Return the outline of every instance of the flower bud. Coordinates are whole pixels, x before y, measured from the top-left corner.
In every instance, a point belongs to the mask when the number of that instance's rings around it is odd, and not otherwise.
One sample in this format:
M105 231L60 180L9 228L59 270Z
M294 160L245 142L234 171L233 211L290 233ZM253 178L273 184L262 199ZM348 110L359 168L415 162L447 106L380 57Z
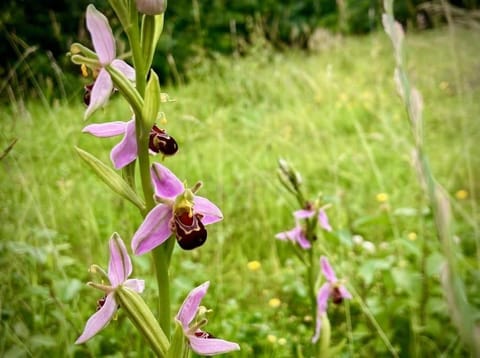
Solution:
M165 12L167 5L167 1L165 0L136 0L136 4L137 10L141 13L148 15L157 15Z

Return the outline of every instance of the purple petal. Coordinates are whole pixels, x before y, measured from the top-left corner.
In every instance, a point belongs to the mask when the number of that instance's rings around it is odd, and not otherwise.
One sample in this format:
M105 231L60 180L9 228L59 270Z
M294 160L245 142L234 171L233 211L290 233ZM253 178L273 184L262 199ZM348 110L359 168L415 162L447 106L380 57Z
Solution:
M185 331L189 328L189 325L194 318L196 314L201 301L205 295L208 289L209 285L209 280L201 285L193 289L188 295L184 301L176 317L176 318L182 325Z
M144 280L134 279L127 279L123 284L123 286L127 287L132 290L138 293L142 293L145 287L145 282Z
M223 220L223 215L219 208L214 204L207 199L199 196L194 196L194 211L203 215L201 222L205 225L211 224Z
M134 68L129 65L124 61L122 60L117 59L113 60L111 65L121 72L121 73L125 75L125 77L131 81L135 81L135 72Z
M297 229L295 235L294 240L299 244L301 248L305 249L309 249L311 248L311 244L306 237L304 232L300 227L295 228Z
M83 128L82 132L91 134L97 137L108 137L117 136L125 133L128 122L114 121L116 122L110 122L98 124L90 124Z
M209 356L230 352L231 351L240 350L239 344L220 339L212 338L205 338L197 337L194 335L189 335L188 337L191 347L193 351L200 355Z
M87 28L91 36L94 49L98 56L100 64L103 66L110 64L115 58L115 40L110 26L106 17L92 5L88 5L86 13L86 20Z
M315 343L317 342L320 336L321 323L322 315L326 313L328 301L331 291L331 284L327 282L322 285L317 294L317 311L316 324L315 333L312 338L312 342Z
M329 223L328 217L327 216L325 210L321 209L318 214L318 221L321 227L327 231L332 231L332 229Z
M115 287L123 283L128 278L132 271L132 264L127 252L126 248L122 240L118 234L114 233L109 241L110 257L108 269L108 276L110 280L111 285Z
M276 238L280 240L290 240L290 233L292 230L288 231L282 232L276 234L275 237Z
M110 157L116 169L120 169L129 164L136 159L137 155L137 146L135 126L135 120L133 119L128 122L126 127L125 134L122 140L112 149Z
M173 199L178 195L184 192L184 186L182 182L167 168L159 163L155 163L152 165L151 172L152 182L154 186L156 196L163 198Z
M315 210L310 210L300 209L302 210L298 210L293 213L294 216L299 219L310 218L315 214Z
M163 204L159 204L150 211L134 235L131 243L133 252L137 255L141 255L152 250L154 248L160 245L170 237L171 233L170 222L173 216L171 207Z
M324 256L322 256L320 262L322 271L325 277L328 281L332 283L336 283L337 281L337 279L332 267L331 266L329 263L328 259Z
M353 297L344 285L339 285L338 288L341 295L344 299L350 299Z
M86 324L83 332L80 337L76 340L75 344L79 344L83 343L91 338L107 325L112 318L116 311L117 307L113 294L108 294L102 307L94 314L90 317Z
M112 92L113 88L113 84L111 78L109 74L106 70L102 68L99 73L98 77L96 79L91 92L90 102L88 107L85 113L84 118L88 118L91 114L106 103Z

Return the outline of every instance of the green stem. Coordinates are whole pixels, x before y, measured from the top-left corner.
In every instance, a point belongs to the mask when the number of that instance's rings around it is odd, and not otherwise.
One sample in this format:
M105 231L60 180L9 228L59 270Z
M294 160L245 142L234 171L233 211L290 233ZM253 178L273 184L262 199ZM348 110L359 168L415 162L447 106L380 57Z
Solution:
M170 295L169 264L170 260L167 250L168 245L165 244L158 247L153 250L153 255L156 273L158 288L159 291L158 296L158 318L161 327L166 336L170 339L171 332L170 325L171 320L170 303ZM174 240L171 237L167 242Z

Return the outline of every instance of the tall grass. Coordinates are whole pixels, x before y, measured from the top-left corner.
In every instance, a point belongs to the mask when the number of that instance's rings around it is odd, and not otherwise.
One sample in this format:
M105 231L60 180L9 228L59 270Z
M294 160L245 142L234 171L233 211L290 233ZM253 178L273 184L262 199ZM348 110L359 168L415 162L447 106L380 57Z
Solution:
M200 192L222 207L226 220L210 229L206 245L190 253L176 249L172 301L178 305L192 286L208 279L214 283L204 303L214 309L210 332L240 343L242 350L234 356L291 357L307 351L311 328L306 291L298 277L304 273L273 234L291 227L291 210L295 207L274 176L278 157L286 158L303 174L305 185L312 195L321 192L332 207L328 212L335 233L325 237L337 268L359 295L348 306L331 312L333 343L344 344L342 352L357 356L389 355L382 334L402 356L460 356L466 353L450 321L439 282L440 251L434 235L432 218L410 165L408 127L394 92L390 46L383 33L361 38L346 38L328 52L308 56L301 52L277 53L261 48L245 59L220 58L197 65L190 84L175 88L163 88L178 101L164 105L169 133L179 141L180 150L175 159L165 161L172 170L191 184L200 179L206 184ZM130 357L148 354L122 313L103 333L84 346L72 345L98 298L95 291L85 287L90 263L106 264L106 240L115 229L128 241L140 220L134 208L117 197L81 164L72 147L77 145L109 162L108 153L116 139L99 140L81 134L83 108L79 94L78 102L46 108L37 102L28 104L25 112L3 107L0 151L18 137L15 147L0 161L0 203L1 322L0 353L9 356L96 356L127 352ZM475 250L478 238L478 205L480 157L476 149L480 127L480 92L478 32L457 29L453 36L444 30L413 34L407 38L409 63L416 63L410 72L426 100L425 119L426 144L434 171L453 199L455 213L459 218L455 233L463 255L461 270L466 275L471 300L478 306L478 267ZM92 121L128 120L129 110L118 98L107 104L116 110L97 114ZM153 278L148 256L135 258L135 277ZM351 236L359 235L376 245L372 253L355 244ZM248 271L247 262L258 259L261 270ZM283 302L277 309L267 304L274 296ZM146 286L146 298L154 298L154 284ZM454 196L461 188L469 194L462 200ZM388 193L388 201L376 201L378 193Z

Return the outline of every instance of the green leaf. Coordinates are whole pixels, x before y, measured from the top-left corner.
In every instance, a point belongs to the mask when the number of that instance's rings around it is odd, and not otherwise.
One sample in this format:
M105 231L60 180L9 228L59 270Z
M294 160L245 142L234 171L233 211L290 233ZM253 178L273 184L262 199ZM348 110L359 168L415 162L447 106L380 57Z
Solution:
M75 149L81 158L94 172L98 176L115 192L131 202L139 208L142 212L146 210L144 202L128 184L125 180L112 169L91 154L75 146Z
M151 65L158 41L163 30L164 20L164 13L157 15L144 15L142 23L142 32L141 36L142 48L144 56L146 68L149 68Z

